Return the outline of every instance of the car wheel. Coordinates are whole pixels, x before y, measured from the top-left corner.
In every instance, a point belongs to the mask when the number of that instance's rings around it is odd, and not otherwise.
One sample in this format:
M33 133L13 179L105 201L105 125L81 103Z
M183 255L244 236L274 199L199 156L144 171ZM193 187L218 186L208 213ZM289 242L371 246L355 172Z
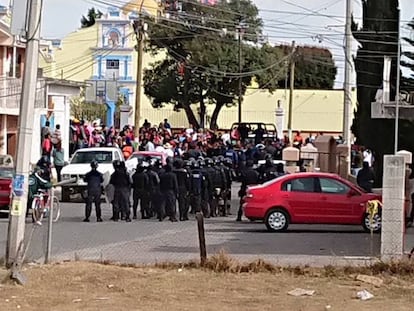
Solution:
M69 202L70 200L70 194L69 189L65 188L62 187L61 192L61 201L64 202Z
M375 233L377 233L381 231L382 225L382 218L380 213L378 213L374 215L372 222L372 231ZM366 213L363 220L363 227L366 232L371 232L371 228L370 215L367 213Z
M289 216L287 212L281 209L273 209L268 212L266 217L265 220L265 224L268 230L271 231L284 231L288 228L289 224Z

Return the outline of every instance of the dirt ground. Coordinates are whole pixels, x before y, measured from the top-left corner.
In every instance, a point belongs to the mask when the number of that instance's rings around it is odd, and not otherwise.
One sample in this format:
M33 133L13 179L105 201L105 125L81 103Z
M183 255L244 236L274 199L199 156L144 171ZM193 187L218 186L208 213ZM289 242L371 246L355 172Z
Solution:
M45 266L29 266L23 271L28 280L24 287L7 281L0 284L0 310L166 310L170 311L177 310L285 310L290 311L353 310L374 311L385 310L414 310L414 278L389 276L380 276L385 281L380 287L354 280L356 275L327 277L325 271L313 270L302 275L293 271L282 270L274 273L220 273L198 269L176 268L165 269L157 268L136 268L80 262L72 262ZM299 287L316 291L313 296L301 297L289 296L287 292ZM356 292L366 289L376 296L369 301L361 301L356 298ZM6 270L0 270L0 277L7 279Z

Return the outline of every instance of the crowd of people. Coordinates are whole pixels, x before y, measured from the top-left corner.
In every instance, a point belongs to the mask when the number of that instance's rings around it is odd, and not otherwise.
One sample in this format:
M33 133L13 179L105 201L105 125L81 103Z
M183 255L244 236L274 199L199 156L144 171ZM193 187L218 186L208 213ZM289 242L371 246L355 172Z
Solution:
M218 133L208 130L190 128L173 131L167 119L160 124L154 127L146 119L139 133L140 144L136 147L132 143L133 138L127 135L133 132L133 128L126 127L119 132L121 144L117 144L122 150L126 159L134 150L164 152L167 157L167 162L164 166L161 160L148 157L139 161L134 174L129 176L124 162L118 161L113 162L114 170L105 192L112 205L112 221L137 219L139 215L144 220L155 216L160 222L167 218L171 221L186 221L191 213L202 212L206 218L231 215L230 204L232 183L235 179L241 182L241 188L238 194L242 198L248 185L261 183L284 174L283 164L275 165L273 160L281 158L281 151L284 146L282 141L268 139L259 141L240 138L236 141L229 132ZM101 196L101 177L97 169L98 163L92 162L91 172L85 176L88 186L88 195L84 222L90 221L92 204L95 204L97 221L102 221L100 202L97 198ZM241 208L236 218L241 221ZM178 216L175 210L178 202ZM107 146L112 144L106 140ZM257 167L260 162L264 164Z
M137 219L139 210L142 219L156 217L161 221L168 217L172 222L188 220L188 214L200 211L207 217L225 216L230 214L231 185L234 180L241 181L241 188L238 194L243 197L248 185L261 183L285 174L284 166L280 163L274 165L274 160L282 160L282 151L289 143L289 139L272 139L264 138L266 133L260 126L253 131L243 125L230 131L217 132L206 129L196 129L192 126L185 128L173 130L167 119L155 126L146 120L139 131L138 144L135 142L134 127L126 126L119 130L95 123L89 124L81 120L72 119L70 127L70 154L81 148L104 146L114 146L121 149L126 160L135 150L162 152L167 156L167 164L163 165L160 161L149 158L139 162L135 172L132 176L128 175L124 161L113 162L114 171L104 192L113 206L113 214L111 219L115 221ZM60 181L60 171L63 166L63 150L61 146L61 136L59 124L53 132L47 123L42 129L42 157L37 166L47 168L52 157ZM97 169L98 163L94 160L91 164L91 172L84 177L88 185L88 195L86 202L85 222L89 221L93 203L95 204L97 221L102 221L100 204L102 177ZM373 179L372 162L367 166L368 151L364 151L364 164L358 162L358 184L368 191ZM315 143L317 135L310 135L304 138L298 130L293 137L292 146L299 148ZM178 218L174 207L178 201ZM241 220L241 207L236 220ZM301 162L298 162L300 169L305 170ZM45 173L44 180L51 180Z

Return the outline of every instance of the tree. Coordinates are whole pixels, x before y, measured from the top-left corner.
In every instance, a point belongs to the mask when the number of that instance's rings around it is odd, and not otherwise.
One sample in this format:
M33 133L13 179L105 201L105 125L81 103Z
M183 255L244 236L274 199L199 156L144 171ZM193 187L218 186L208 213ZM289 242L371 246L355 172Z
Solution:
M283 70L278 70L276 84L269 89L284 88L286 77L284 76L280 76L280 73L287 74L288 80L290 76L289 67L290 57L293 57L295 62L295 88L302 89L332 89L334 85L337 69L334 62L332 53L328 49L306 46L297 46L293 55L292 54L292 47L287 45L273 46L264 45L262 48L261 58L265 59L273 55L277 55L277 58L288 57L283 64L285 69ZM259 79L268 80L269 71L265 71L258 79L260 81ZM262 79L264 75L266 78Z
M81 21L81 28L87 28L92 26L95 24L96 20L97 19L101 18L103 13L102 12L98 10L96 12L95 8L92 8L88 10L88 13L86 17L84 16L82 16Z
M381 182L382 172L383 154L393 154L394 138L394 121L385 119L371 119L371 102L375 101L376 90L381 87L383 71L383 56L388 55L392 57L391 82L396 81L396 56L398 52L397 45L398 35L398 0L362 0L363 10L363 26L359 27L357 24L353 23L353 34L360 44L355 62L357 89L357 108L353 125L352 130L357 139L357 144L366 146L375 152L376 163L375 167L377 179L375 184L379 185ZM395 83L394 88L391 93L391 98L395 97ZM406 142L400 140L402 147Z
M258 16L258 8L249 0L234 0L227 2L222 2L215 7L201 6L196 3L187 2L183 3L183 12L168 20L162 20L150 28L148 46L152 53L157 54L164 50L165 56L163 60L155 63L144 72L144 93L151 98L154 107L159 107L166 104L172 104L175 109L185 109L189 122L199 128L200 125L192 107L199 103L200 120L204 120L205 110L205 104L214 104L215 108L210 123L211 128L218 126L216 121L222 106L236 104L239 92L238 87L238 78L242 78L242 96L254 77L253 71L257 69L256 60L251 57L255 55L255 47L247 42L255 43L261 32L262 21ZM239 75L238 53L239 49L238 42L233 38L238 32L237 27L241 21L242 16L245 24L249 26L245 31L242 45L243 57L243 72L251 73Z
M405 51L401 54L406 57L408 60L402 60L401 63L402 66L414 71L414 53L410 51ZM413 92L414 90L414 75L412 74L408 77L402 77L401 85L402 89L409 92ZM414 46L414 40L410 38L406 37L402 39L410 45L410 46ZM406 25L413 33L414 29L414 19L413 19Z

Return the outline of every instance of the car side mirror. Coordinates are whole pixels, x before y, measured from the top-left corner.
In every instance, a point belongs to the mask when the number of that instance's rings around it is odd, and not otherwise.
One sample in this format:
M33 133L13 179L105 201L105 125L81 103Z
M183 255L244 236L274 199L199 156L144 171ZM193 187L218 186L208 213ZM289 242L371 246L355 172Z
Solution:
M358 196L359 194L356 190L352 189L348 192L347 196L349 197Z
M70 164L68 163L70 162L66 161L64 162L64 166L66 166Z

